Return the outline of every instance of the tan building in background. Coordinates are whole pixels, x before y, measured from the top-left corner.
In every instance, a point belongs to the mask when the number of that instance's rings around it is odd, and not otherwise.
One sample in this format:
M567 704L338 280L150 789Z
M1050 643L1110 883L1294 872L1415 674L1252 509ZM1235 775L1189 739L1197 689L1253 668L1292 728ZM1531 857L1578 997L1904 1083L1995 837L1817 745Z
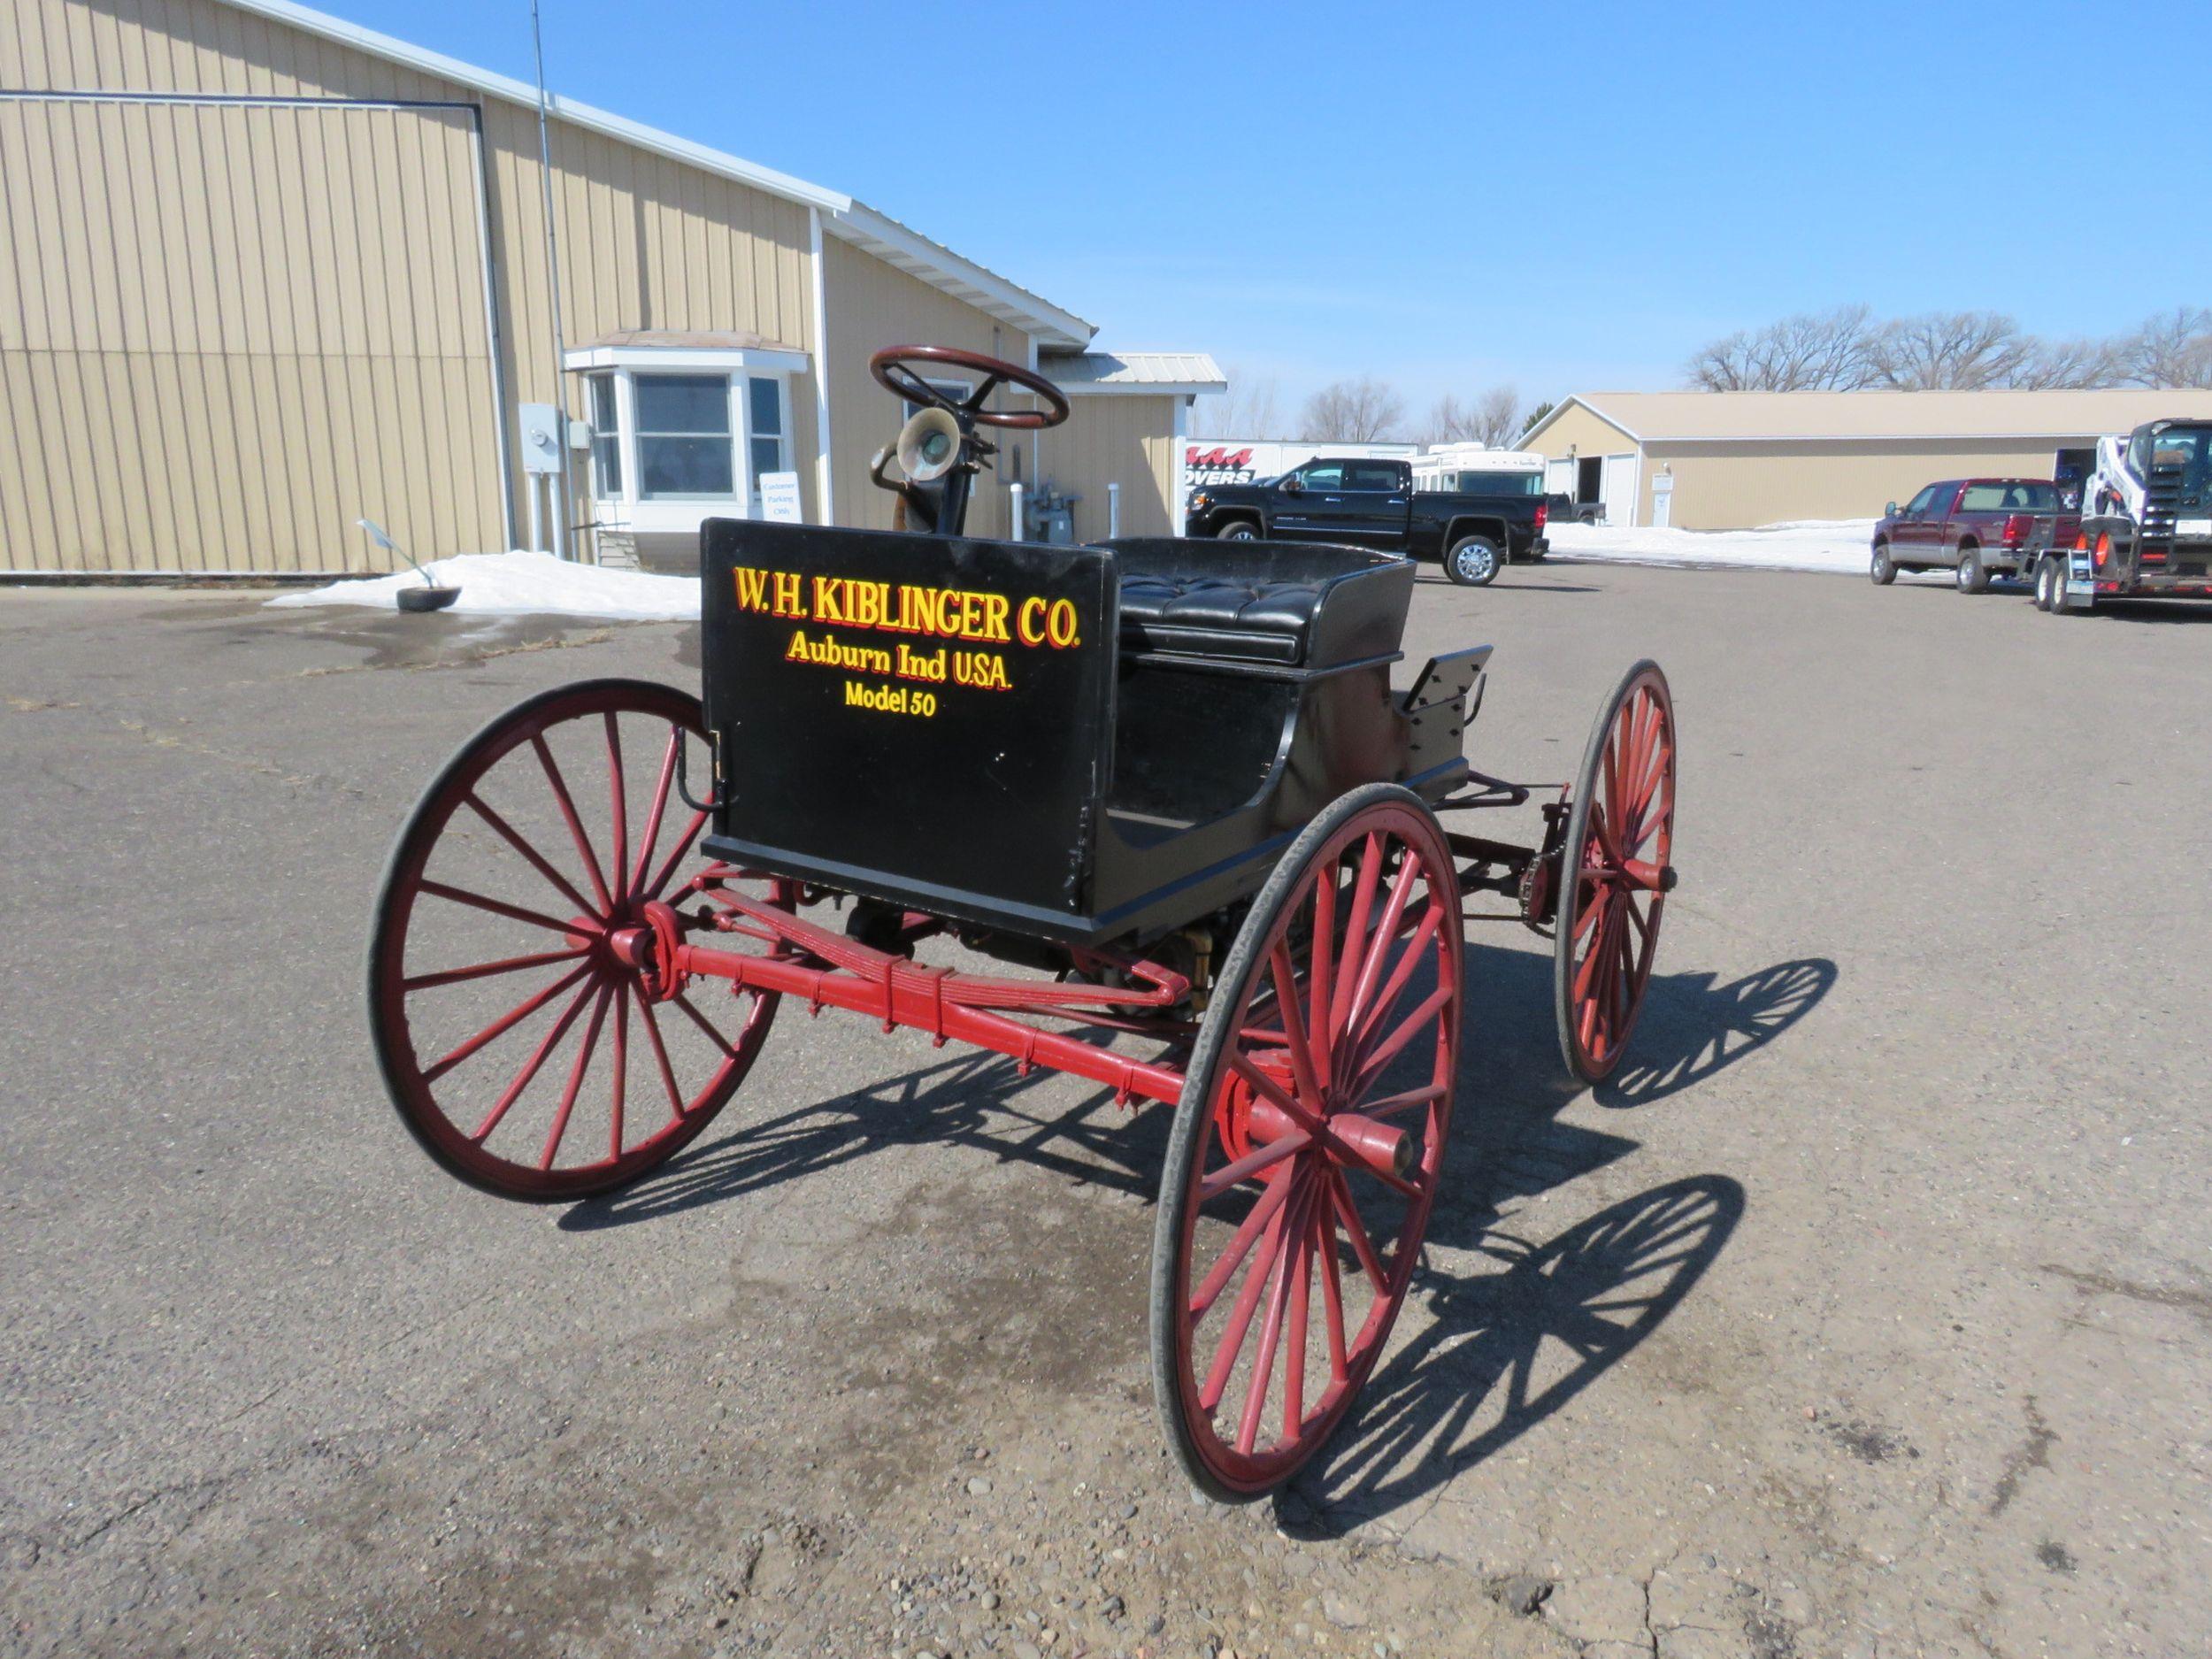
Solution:
M518 424L524 404L559 403L595 439L572 453L567 523L588 551L596 526L683 549L702 517L759 511L759 474L795 471L809 519L887 526L890 498L866 483L869 457L896 433L901 411L867 376L868 356L887 343L955 344L1039 367L1079 394L1070 423L1009 455L978 496L970 527L985 535L1009 532L1008 484L1048 473L1079 493L1078 534L1103 534L1107 483L1118 482L1124 534L1165 533L1177 516L1171 456L1192 396L1221 382L1203 357L1133 396L1121 379L1150 359L1090 357L1094 326L849 196L562 98L550 104L550 180L541 167L535 89L281 0L12 0L0 24L0 572L296 573L382 568L354 522L374 518L419 558L521 544L530 518ZM549 258L545 208L549 183L558 265Z
M1701 529L1745 528L1792 520L1872 518L1936 479L1969 476L2052 477L2062 461L2080 465L2097 439L2164 416L2212 417L2212 392L2128 389L2080 391L1947 391L1594 393L1569 397L1523 437L1517 447L1548 457L1547 489L1604 504L1607 523Z

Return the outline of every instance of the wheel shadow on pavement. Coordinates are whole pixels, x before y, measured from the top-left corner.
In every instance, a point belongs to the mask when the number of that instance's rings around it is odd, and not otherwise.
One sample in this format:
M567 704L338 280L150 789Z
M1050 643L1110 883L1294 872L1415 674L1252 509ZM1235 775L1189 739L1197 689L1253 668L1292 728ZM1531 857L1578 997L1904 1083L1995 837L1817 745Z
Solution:
M1276 1501L1279 1521L1294 1535L1331 1538L1414 1504L1508 1445L1575 1398L1672 1314L1727 1244L1747 1208L1744 1188L1729 1176L1705 1174L1668 1182L1620 1201L1544 1242L1499 1222L1480 1229L1472 1248L1502 1271L1463 1273L1424 1266L1409 1294L1432 1318L1370 1381L1351 1419L1323 1457Z
M1058 1110L1065 1095L1047 1087L1058 1075L1041 1070L1025 1077L1014 1060L984 1050L964 1050L935 1064L757 1123L741 1120L742 1094L718 1131L634 1185L572 1206L559 1219L564 1231L596 1231L738 1198L902 1144L925 1142L975 1148L1002 1161L1021 1161L1062 1175L1152 1198L1164 1157L1171 1112L1117 1106L1111 1089L1089 1089Z
M1647 1104L1696 1085L1769 1044L1799 1022L1832 990L1840 972L1836 963L1825 957L1806 957L1782 962L1724 984L1710 972L1655 975L1647 987L1645 1006L1619 1070L1592 1091L1600 1104L1620 1109Z

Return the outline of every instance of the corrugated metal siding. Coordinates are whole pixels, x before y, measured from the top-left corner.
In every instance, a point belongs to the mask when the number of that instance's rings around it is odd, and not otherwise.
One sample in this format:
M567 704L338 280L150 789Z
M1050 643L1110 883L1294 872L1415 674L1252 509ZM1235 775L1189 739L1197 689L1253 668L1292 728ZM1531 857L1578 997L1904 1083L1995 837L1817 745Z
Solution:
M0 259L0 377L12 443L0 459L1 565L16 570L300 571L360 569L379 562L353 525L364 514L382 520L403 545L424 554L497 545L503 534L489 349L476 210L478 167L472 115L465 110L0 99L0 166L9 253Z
M1173 397L1122 394L1073 396L1070 420L1062 426L1040 434L1036 462L1039 477L1082 497L1073 511L1078 540L1102 539L1109 532L1109 482L1121 483L1120 533L1125 535L1159 535L1177 533L1171 521L1174 481Z
M507 403L559 399L554 360L535 112L212 0L12 0L0 15L0 88L481 104L490 189L489 216L500 335L498 365ZM812 350L809 230L805 207L557 119L550 132L566 334L571 340L634 326L749 330ZM333 234L343 234L346 200L335 188L341 162L307 140L296 161L310 212L341 216ZM371 179L355 211L394 230L414 199L398 195L402 180L420 177L421 159L409 150L402 165ZM793 381L795 457L811 488L815 420L811 388L803 377ZM443 300L419 292L405 314L481 317L480 284ZM371 331L381 327L366 289L357 313L344 285L318 297ZM327 518L345 511L329 485L305 487ZM469 527L463 546L495 547L501 538L495 518L490 529ZM50 365L13 375L36 392L58 373ZM229 153L194 155L204 175L218 178ZM491 437L451 433L451 447L492 449ZM210 400L226 416L250 388ZM232 223L254 217L249 196L233 203ZM166 179L181 159L126 183ZM40 432L49 445L65 442L56 426ZM212 274L205 263L190 268L196 282ZM518 485L510 480L518 522L522 515ZM457 545L423 541L431 551L457 551ZM311 188L319 165L325 188Z

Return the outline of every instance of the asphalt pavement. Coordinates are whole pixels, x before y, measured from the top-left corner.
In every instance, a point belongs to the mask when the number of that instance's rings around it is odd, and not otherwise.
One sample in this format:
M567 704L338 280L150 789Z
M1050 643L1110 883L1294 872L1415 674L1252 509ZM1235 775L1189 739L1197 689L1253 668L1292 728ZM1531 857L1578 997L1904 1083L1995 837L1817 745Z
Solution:
M2204 1653L2212 1615L2212 1157L2204 1064L2212 1021L2212 611L2048 618L2018 595L1787 574L1551 565L1471 591L1422 581L1408 653L1498 644L1471 757L1489 773L1563 780L1619 669L1647 654L1671 676L1682 742L1676 893L1632 1061L1596 1091L1570 1086L1551 1031L1547 948L1509 924L1473 940L1457 1131L1425 1271L1382 1369L1325 1463L1282 1502L1231 1511L1194 1502L1158 1447L1145 1360L1144 1279L1166 1113L849 1018L785 1016L737 1102L674 1164L616 1196L553 1210L508 1204L454 1184L423 1158L385 1103L366 1041L360 973L366 917L389 838L443 756L499 708L562 680L615 673L695 685L695 628L262 611L258 594L75 590L0 593L0 1655L1202 1654L2171 1655Z

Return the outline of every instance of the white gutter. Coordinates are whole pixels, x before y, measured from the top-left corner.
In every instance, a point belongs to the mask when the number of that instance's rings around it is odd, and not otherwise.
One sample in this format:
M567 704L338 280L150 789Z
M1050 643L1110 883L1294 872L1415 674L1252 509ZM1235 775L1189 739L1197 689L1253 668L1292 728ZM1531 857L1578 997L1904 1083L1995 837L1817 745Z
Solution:
M826 526L834 523L832 449L832 426L829 409L826 289L822 218L819 207L810 207L809 217L812 282L811 287L812 377L817 413L817 436L816 485L818 522Z

